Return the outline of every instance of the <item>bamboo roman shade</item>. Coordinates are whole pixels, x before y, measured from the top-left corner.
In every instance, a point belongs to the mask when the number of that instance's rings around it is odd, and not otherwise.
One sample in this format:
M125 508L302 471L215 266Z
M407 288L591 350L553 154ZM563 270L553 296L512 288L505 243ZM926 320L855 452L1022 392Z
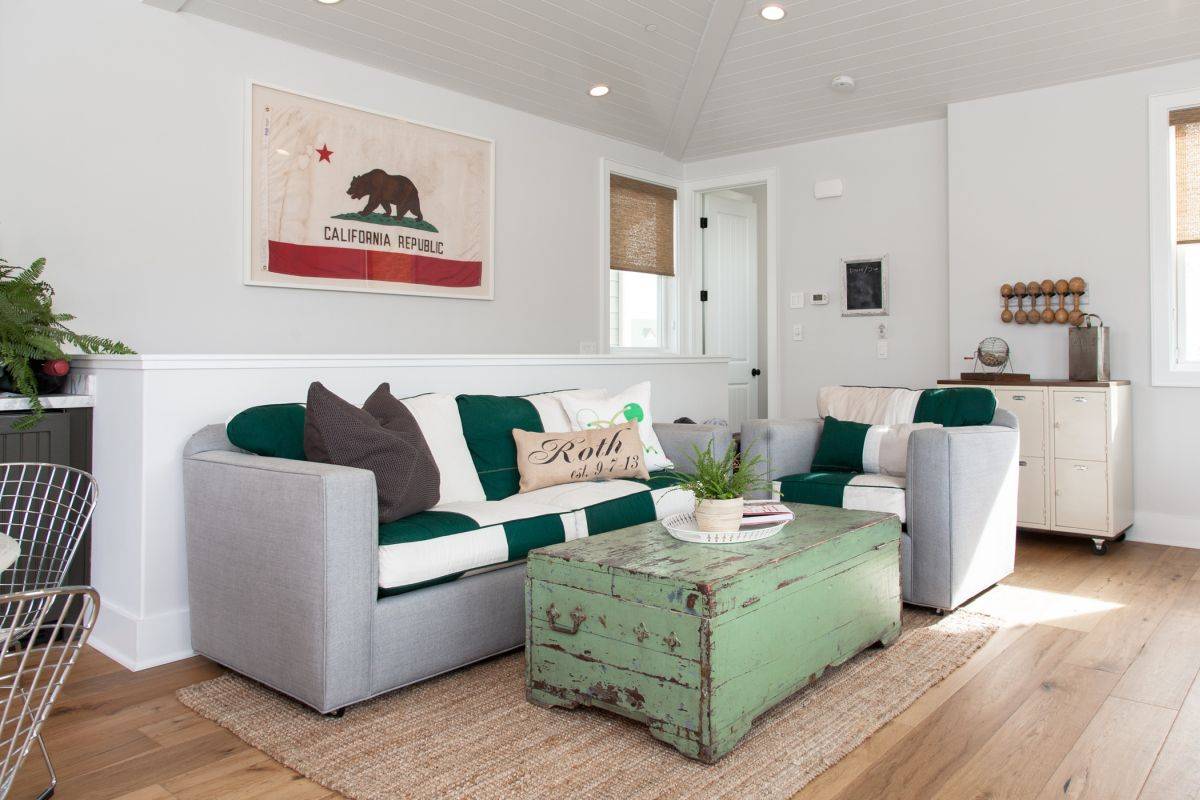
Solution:
M674 277L674 205L676 198L676 189L617 175L610 174L610 268L670 277Z
M1175 132L1175 192L1176 238L1177 244L1200 243L1200 107L1172 110L1168 119Z

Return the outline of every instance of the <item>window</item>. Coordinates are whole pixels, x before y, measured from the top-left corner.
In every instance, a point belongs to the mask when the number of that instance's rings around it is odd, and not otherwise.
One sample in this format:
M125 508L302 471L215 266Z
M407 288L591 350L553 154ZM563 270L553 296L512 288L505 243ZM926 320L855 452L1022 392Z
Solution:
M1150 110L1150 128L1152 333L1152 383L1165 386L1200 386L1200 91L1151 97Z
M611 173L609 177L609 239L608 336L610 349L672 349L673 329L671 318L671 300L674 293L676 238L676 192L674 188Z
M1174 258L1175 318L1176 361L1200 366L1200 107L1171 110L1169 117L1171 131L1173 183Z

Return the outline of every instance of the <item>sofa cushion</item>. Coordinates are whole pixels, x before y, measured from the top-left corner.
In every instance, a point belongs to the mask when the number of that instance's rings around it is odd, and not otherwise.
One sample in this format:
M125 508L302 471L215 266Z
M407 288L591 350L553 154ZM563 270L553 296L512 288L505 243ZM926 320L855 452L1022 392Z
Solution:
M413 416L419 426L440 473L440 503L448 503L470 501L482 501L486 498L465 439L458 406L453 396L446 394L424 394L400 400Z
M914 413L913 422L932 422L948 427L974 426L991 424L997 405L995 394L989 388L979 387L949 387L951 388L929 389L923 391Z
M991 390L984 387L950 387L923 390L883 387L826 386L819 389L817 401L818 413L821 417L832 416L840 420L871 424L890 425L919 422L928 422L950 427L989 425L996 410L996 399Z
M226 434L231 443L240 448L257 455L306 461L304 447L305 406L298 403L285 403L251 407L235 415L226 425Z
M379 596L389 596L522 560L531 549L663 518L691 507L691 494L676 489L673 476L659 474L644 481L618 480L558 485L494 501L452 503L379 527Z
M906 480L902 477L844 472L814 472L798 474L782 478L777 483L776 492L781 500L793 502L890 513L897 515L903 524L906 520L906 509L905 498Z
M565 414L559 398L566 394L580 394L587 397L605 396L601 390L565 390L525 396L460 395L456 398L462 433L484 496L488 500L500 500L518 493L520 478L516 462L516 448L512 433L513 429L537 432L568 430L570 426L564 426Z
M936 423L928 422L885 425L869 425L825 417L817 450L812 462L812 469L818 472L843 471L890 475L904 477L907 470L907 449L910 435L917 430L942 427Z
M873 426L863 423L844 421L828 415L824 420L817 450L812 461L812 469L819 472L863 472L863 457L864 445L868 432Z
M305 450L308 460L369 470L375 475L379 520L386 523L426 510L437 504L439 497L438 468L413 417L402 404L392 398L387 384L382 384L361 409L339 397L317 381L309 388L304 439ZM371 412L370 407L385 416L388 427Z

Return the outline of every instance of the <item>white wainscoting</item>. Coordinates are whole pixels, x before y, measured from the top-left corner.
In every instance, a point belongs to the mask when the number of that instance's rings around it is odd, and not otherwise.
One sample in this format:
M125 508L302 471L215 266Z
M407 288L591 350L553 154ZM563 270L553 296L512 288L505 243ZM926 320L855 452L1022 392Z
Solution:
M652 414L660 422L686 415L698 421L728 415L727 359L721 357L522 355L513 356L267 355L141 355L137 356L79 356L72 361L77 374L94 376L94 468L101 490L93 525L92 578L102 597L102 612L91 643L130 669L143 669L190 655L183 513L181 454L188 437L206 424L224 422L236 412L256 404L303 401L310 381L318 380L350 401L361 402L383 380L400 397L428 392L522 394L568 388L601 387L614 392L646 379L653 381Z

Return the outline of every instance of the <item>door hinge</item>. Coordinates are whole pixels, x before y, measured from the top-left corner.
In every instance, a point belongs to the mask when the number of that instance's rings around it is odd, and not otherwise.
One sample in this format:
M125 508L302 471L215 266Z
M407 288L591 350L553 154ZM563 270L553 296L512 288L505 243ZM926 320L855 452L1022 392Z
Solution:
M708 290L700 290L700 302L708 302Z
M705 230L708 226L708 219L705 215L700 218L700 228Z

